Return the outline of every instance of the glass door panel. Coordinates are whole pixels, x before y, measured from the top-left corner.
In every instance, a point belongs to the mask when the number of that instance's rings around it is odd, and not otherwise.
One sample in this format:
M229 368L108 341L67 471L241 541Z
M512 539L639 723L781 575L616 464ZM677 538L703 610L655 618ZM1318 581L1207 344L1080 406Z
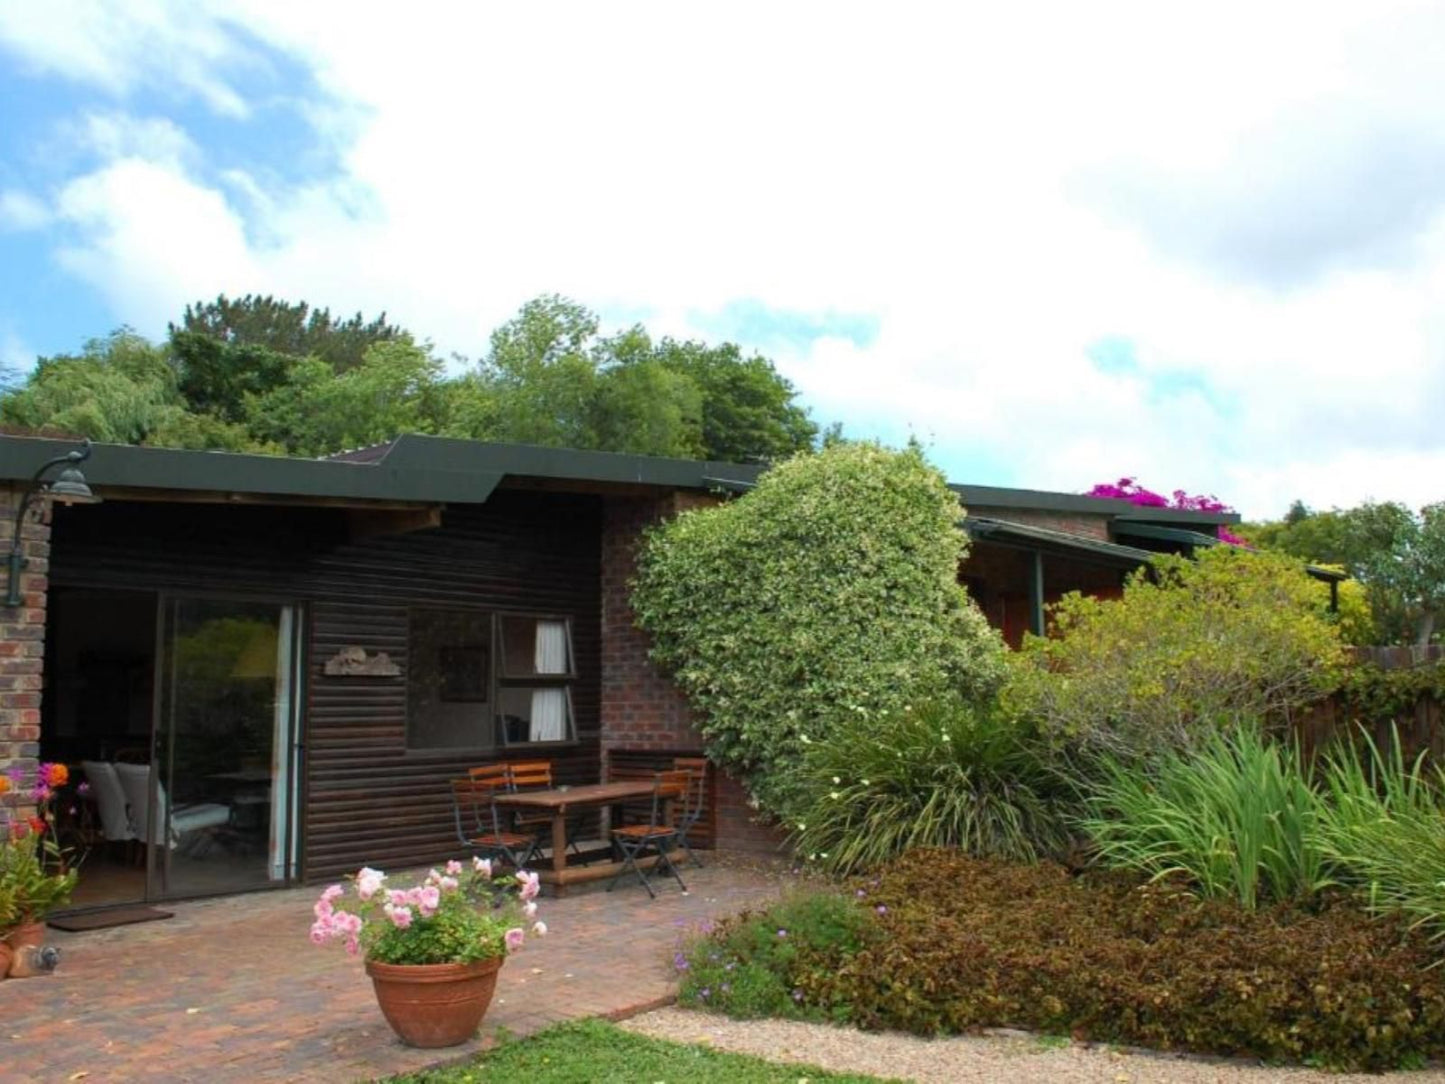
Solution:
M161 677L152 788L149 876L152 896L185 896L242 890L285 882L291 874L295 786L292 756L295 703L295 618L293 608L276 603L175 597L165 599L161 639Z

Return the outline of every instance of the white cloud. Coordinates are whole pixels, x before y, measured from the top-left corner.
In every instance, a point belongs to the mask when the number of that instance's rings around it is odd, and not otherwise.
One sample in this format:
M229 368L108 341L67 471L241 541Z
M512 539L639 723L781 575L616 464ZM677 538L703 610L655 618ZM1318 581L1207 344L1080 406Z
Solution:
M115 49L93 57L95 32L57 24L44 34L0 30L30 60L125 92L131 69L163 77L138 51L173 56L188 42L215 58L242 56L226 20L302 60L330 97L304 104L341 172L289 189L260 168L206 180L180 132L116 139L107 164L69 182L59 206L74 235L62 259L111 298L119 317L154 332L194 297L256 290L389 315L452 350L478 353L490 328L535 293L559 291L675 334L694 332L689 316L745 299L788 310L869 314L880 332L866 347L831 338L776 358L825 420L845 416L851 432L919 430L962 481L976 454L1011 464L1013 483L1074 489L1129 473L1156 487L1217 493L1252 514L1279 513L1295 495L1322 506L1390 495L1417 502L1445 496L1445 447L1434 421L1445 390L1445 126L1440 122L1442 13L1409 5L1216 5L1194 12L1157 4L956 7L751 4L420 8L240 3L218 9L106 8ZM246 104L184 65L165 79L235 115ZM1139 371L1100 373L1088 351L1106 337L1132 343Z

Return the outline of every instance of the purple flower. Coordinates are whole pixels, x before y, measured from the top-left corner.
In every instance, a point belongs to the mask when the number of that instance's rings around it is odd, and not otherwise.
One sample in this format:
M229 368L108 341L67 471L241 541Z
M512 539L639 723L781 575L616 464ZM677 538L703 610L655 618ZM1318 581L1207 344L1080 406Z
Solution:
M867 893L865 889L859 888L855 892L856 897L861 898L865 897Z
M887 914L888 909L885 905L881 904L876 907L876 912L880 915Z
M91 789L89 782L81 782L77 787L77 793L81 795L89 794Z
M778 938L787 938L787 929L778 929L777 934Z
M701 998L706 999L710 996L711 992L710 988L704 987L699 991L699 995Z
M674 964L677 971L687 971L690 965L685 955L681 952L677 952L674 957Z
M803 993L800 988L795 988L792 992L792 997L795 1002L801 1002L803 998Z

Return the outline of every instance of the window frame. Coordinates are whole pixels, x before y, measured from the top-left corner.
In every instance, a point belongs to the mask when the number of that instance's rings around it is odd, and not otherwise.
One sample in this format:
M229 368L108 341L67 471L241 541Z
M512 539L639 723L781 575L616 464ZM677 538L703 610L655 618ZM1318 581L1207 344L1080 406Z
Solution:
M403 736L405 756L435 759L497 754L506 750L549 749L577 745L579 741L573 689L579 678L574 644L572 615L546 611L501 609L444 603L412 603L407 606L407 632ZM490 639L486 681L487 715L476 728L476 740L465 744L441 746L415 746L411 744L413 709L411 687L416 647L412 629L418 614L458 614L484 618L489 622ZM548 621L562 623L565 637L568 669L566 673L513 676L508 672L504 621L510 619L528 619L536 623ZM503 690L561 688L566 698L565 736L561 739L544 741L508 741L500 707Z

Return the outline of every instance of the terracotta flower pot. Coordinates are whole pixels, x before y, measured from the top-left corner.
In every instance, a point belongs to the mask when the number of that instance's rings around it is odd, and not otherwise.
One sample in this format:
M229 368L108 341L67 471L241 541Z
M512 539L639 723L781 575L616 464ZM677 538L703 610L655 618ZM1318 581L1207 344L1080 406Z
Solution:
M395 965L366 961L365 968L372 979L381 1012L403 1042L412 1046L430 1048L458 1045L474 1036L490 1003L504 958L498 957L469 964Z
M43 922L27 922L13 928L5 935L4 940L15 950L25 946L32 946L39 947L45 943L45 926Z

